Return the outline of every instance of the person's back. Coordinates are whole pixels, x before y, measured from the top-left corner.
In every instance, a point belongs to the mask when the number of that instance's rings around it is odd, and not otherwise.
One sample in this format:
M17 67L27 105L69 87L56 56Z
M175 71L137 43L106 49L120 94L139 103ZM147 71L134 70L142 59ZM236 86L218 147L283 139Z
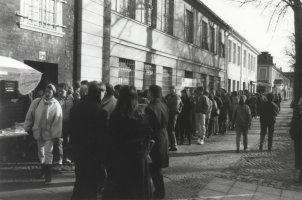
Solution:
M251 119L250 118L249 111L250 113L249 109L250 110L249 106L245 104L243 105L241 105L237 104L234 109L235 114L234 117L233 121L236 126L239 125L244 126L248 126L248 123L249 125Z
M263 123L270 124L274 124L276 120L276 117L278 113L278 107L275 103L271 101L266 101L268 102L263 102L260 106L259 112L260 116L260 122Z

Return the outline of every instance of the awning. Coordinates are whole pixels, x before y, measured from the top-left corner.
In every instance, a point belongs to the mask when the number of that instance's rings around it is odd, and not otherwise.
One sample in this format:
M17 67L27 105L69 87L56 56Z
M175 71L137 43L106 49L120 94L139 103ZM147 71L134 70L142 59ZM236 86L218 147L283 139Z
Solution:
M17 81L18 81L18 89L20 93L20 94L24 95L28 94L34 90L36 88L40 81L42 76L42 73L19 61L8 57L0 56L0 80Z

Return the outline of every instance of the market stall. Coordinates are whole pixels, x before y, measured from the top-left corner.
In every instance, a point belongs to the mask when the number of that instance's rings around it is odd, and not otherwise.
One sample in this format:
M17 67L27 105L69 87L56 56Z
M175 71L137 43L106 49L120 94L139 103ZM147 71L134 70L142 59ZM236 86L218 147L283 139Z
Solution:
M0 158L1 156L0 162L5 161L8 154L16 152L20 145L25 138L27 134L23 127L23 121L24 123L26 113L31 102L31 100L28 95L36 88L39 83L41 79L42 73L19 61L8 57L0 56Z

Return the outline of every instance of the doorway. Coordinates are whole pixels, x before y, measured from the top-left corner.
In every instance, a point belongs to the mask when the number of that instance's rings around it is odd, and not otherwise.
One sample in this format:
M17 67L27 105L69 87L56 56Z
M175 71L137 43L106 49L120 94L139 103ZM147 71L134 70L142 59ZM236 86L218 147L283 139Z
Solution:
M58 84L58 64L42 62L33 61L25 60L24 63L28 65L42 73L43 73L42 76L41 80L36 89L36 91L43 90L45 89L46 85L50 84L48 83Z

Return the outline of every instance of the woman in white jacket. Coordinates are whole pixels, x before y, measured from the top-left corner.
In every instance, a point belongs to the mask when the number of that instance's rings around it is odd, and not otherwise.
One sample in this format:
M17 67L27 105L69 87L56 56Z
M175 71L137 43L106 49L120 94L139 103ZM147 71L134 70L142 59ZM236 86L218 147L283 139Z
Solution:
M45 183L48 184L51 182L51 169L53 158L52 149L53 151L53 139L61 137L62 131L62 110L60 105L58 101L54 97L55 92L56 94L56 89L54 85L50 84L46 86L44 96L40 98L36 98L31 104L26 116L25 123L25 130L30 132L32 128L33 136L37 141L38 149L38 155L41 165L41 177L44 178L45 176Z

